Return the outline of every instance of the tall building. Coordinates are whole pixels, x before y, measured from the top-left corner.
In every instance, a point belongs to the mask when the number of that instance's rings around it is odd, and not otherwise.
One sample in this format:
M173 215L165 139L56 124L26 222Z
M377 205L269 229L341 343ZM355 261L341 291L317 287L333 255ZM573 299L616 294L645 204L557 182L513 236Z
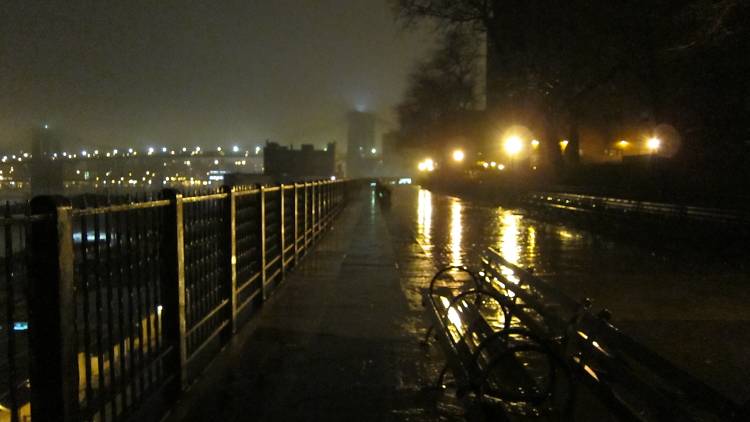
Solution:
M63 181L63 166L61 160L53 160L53 154L60 150L60 137L46 127L33 129L32 140L32 160L30 168L30 173L31 191L32 195L40 195L61 194L64 188Z
M372 159L376 152L375 147L375 115L371 113L355 111L350 111L347 116L348 124L346 165L347 169L347 178L360 177L369 175L372 171L374 160Z
M273 142L268 142L264 148L264 175L277 177L282 182L284 177L296 179L315 178L328 178L335 175L335 143L329 143L324 150L316 150L311 144L303 144L298 150L291 147L283 146Z

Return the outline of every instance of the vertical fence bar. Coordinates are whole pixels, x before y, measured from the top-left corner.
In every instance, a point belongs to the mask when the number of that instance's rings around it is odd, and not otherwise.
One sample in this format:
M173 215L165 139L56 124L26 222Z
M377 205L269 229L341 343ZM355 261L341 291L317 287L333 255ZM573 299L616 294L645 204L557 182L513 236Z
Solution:
M294 265L296 269L299 263L299 199L299 194L298 185L295 181L293 191L293 200L294 202L293 209L294 227L293 225L294 239Z
M10 418L11 422L17 422L19 418L17 391L16 338L14 327L15 317L15 295L13 283L14 281L14 261L13 240L12 231L14 227L11 223L3 226L4 232L5 253L4 257L6 290L6 312L5 316L7 331L8 387L8 391L9 409L11 413ZM5 213L5 218L10 221L12 215L9 202L6 202Z
M45 214L51 216L33 222L31 232L32 261L44 265L30 265L33 272L29 286L31 366L30 371L32 404L32 418L36 421L56 421L67 422L77 420L78 406L78 367L76 351L74 270L72 208L69 200L61 197L42 196L33 198L31 202L31 214Z
M170 199L170 206L164 211L162 255L164 259L162 279L162 307L163 335L167 342L173 349L167 362L168 373L175 374L176 378L171 393L176 394L186 389L188 381L187 372L186 300L185 277L183 206L182 195L175 190L167 189L163 191L164 199Z
M260 256L260 268L261 274L260 278L261 284L261 296L263 301L267 300L266 283L266 245L265 202L265 190L262 185L260 188L258 202L259 210L258 214L259 218L259 236L258 236Z
M279 232L280 258L281 280L284 280L286 271L285 267L285 251L286 247L285 234L285 195L284 184L279 184Z
M303 187L304 200L303 201L303 222L304 220L303 229L303 241L304 253L307 254L308 240L309 216L308 200L309 194L309 186L307 182L304 182Z
M225 186L221 189L227 194L226 203L226 216L225 223L227 227L227 237L226 241L227 253L227 261L226 265L228 265L226 288L228 294L231 322L228 330L225 330L224 342L228 341L232 334L236 332L237 328L237 255L236 232L236 193L233 187Z
M325 215L323 206L323 202L325 197L325 188L326 182L322 180L319 184L318 206L319 220L319 232L321 236L325 226Z
M318 222L317 220L319 216L316 211L316 200L319 193L317 187L317 182L311 182L311 218L312 222L311 226L312 228L311 233L312 241L314 242L316 238L317 232Z

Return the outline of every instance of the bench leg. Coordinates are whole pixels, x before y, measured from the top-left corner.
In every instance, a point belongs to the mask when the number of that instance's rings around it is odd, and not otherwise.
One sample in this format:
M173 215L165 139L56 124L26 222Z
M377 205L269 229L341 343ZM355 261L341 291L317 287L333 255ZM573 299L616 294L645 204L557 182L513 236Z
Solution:
M449 367L448 363L446 363L443 367L441 371L435 386L436 386L437 389L441 390L445 389L444 380Z
M421 346L425 347L429 347L430 343L430 339L433 331L434 329L434 325L431 325L428 329L423 339L420 343Z

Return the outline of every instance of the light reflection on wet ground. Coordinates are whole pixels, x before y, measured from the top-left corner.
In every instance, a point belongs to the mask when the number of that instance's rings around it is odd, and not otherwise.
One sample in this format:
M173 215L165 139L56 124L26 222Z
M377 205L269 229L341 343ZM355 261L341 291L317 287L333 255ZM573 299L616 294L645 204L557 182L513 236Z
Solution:
M615 240L560 223L537 221L520 211L482 205L412 187L394 188L389 218L397 220L400 227L410 227L425 254L436 267L465 264L476 268L482 250L493 246L507 259L523 267L533 267L536 274L549 280L576 299L593 298L597 307L606 307L613 312L615 324L683 368L739 401L750 397L750 388L745 381L750 375L750 365L744 353L750 348L750 306L750 278L742 263L702 258L696 254L664 256L628 241Z

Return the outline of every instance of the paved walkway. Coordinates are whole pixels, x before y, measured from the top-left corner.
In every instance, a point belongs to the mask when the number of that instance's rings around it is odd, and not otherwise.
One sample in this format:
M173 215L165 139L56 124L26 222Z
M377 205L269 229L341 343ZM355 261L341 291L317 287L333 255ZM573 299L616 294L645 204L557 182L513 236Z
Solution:
M366 190L343 211L333 228L252 319L238 334L171 413L167 421L290 421L331 420L354 421L403 420L413 421L461 420L463 411L445 395L441 397L427 387L436 379L442 360L437 349L424 350L418 343L426 327L419 291L435 270L408 233L399 229L392 236L372 193Z

